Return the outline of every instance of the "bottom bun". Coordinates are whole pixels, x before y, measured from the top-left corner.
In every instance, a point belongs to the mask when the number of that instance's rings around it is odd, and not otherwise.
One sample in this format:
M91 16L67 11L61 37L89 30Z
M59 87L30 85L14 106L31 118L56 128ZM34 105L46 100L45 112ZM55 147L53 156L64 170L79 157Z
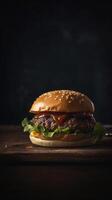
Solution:
M75 141L71 142L73 141L70 141L66 142L68 141L53 140L46 140L35 137L30 134L30 136L29 136L32 143L39 146L50 147L73 147L84 146L88 146L94 144L93 139L94 138L90 138L86 139L88 138L79 141Z

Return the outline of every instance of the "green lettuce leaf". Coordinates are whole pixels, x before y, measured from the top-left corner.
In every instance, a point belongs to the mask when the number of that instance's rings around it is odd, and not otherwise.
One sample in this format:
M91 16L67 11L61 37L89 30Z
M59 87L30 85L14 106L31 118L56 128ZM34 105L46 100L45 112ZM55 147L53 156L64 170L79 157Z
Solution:
M71 129L67 127L68 128L63 128L59 127L53 131L49 132L51 131L46 130L44 133L45 136L48 137L52 137L56 134L62 133L66 134L70 133L70 131Z
M102 127L101 123L97 122L95 126L93 131L93 135L94 143L96 143L100 141L103 137L105 134L105 130L103 126Z
M46 137L52 137L56 134L60 134L61 133L65 134L69 134L71 133L71 129L68 127L65 128L61 127L56 128L54 131L50 131L41 125L36 125L34 124L26 118L24 118L24 120L22 122L22 126L24 130L24 132L28 132L31 133L33 131L39 132L43 134ZM102 123L97 122L92 133L90 134L94 137L93 138L94 143L96 143L100 141L104 135L105 134L105 130L101 124ZM75 130L77 131L73 134L76 135L82 134L79 130Z
M32 131L39 131L40 133L41 128L39 125L38 127L36 126L32 123L26 118L24 118L23 122L22 120L22 125L24 132L29 132L30 133Z
M67 127L67 128L58 127L58 128L53 131L49 131L49 130L40 125L35 125L30 121L26 118L24 118L23 122L22 120L22 125L24 132L28 132L31 133L32 131L36 131L41 133L46 137L52 137L56 134L61 133L68 134L69 133L71 129Z

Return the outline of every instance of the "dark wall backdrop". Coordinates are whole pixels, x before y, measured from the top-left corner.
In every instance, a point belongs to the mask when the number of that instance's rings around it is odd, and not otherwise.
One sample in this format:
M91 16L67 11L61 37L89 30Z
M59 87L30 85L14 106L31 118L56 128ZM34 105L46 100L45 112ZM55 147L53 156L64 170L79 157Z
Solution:
M93 3L85 5L73 3L74 2L67 1L67 3L57 3L53 1L46 3L39 1L36 2L30 1L19 3L10 1L2 3L0 7L1 19L1 45L1 60L0 87L1 91L0 102L1 107L0 120L0 124L18 124L26 116L31 105L35 98L42 93L49 90L60 89L70 89L82 91L88 95L92 99L95 104L96 108L95 116L97 120L106 123L112 123L112 3L105 3L97 4Z

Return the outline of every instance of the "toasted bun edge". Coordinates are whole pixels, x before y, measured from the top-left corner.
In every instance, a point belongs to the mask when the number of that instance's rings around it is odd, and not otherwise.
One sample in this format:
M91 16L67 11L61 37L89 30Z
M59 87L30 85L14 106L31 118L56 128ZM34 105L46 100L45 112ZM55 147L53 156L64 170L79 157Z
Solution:
M30 134L29 139L30 137L30 141L34 144L39 146L50 147L72 147L85 146L92 145L93 143L93 138L86 138L82 140L75 141L71 142L73 141L70 141L66 142L68 141L53 140L45 140L35 137Z

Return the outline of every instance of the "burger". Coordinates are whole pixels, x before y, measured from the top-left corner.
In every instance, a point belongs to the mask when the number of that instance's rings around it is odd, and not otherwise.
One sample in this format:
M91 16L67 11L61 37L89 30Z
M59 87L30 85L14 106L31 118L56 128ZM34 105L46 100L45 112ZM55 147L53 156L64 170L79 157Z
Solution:
M26 117L22 122L22 125L24 129L24 132L30 132L29 137L32 143L36 145L48 147L65 147L80 146L92 144L98 142L102 137L104 133L104 129L99 122L98 124L94 117L95 106L88 96L82 93L77 91L67 90L56 90L54 91L50 91L43 94L38 97L33 103L30 109L30 111L33 115L32 119L28 120Z

